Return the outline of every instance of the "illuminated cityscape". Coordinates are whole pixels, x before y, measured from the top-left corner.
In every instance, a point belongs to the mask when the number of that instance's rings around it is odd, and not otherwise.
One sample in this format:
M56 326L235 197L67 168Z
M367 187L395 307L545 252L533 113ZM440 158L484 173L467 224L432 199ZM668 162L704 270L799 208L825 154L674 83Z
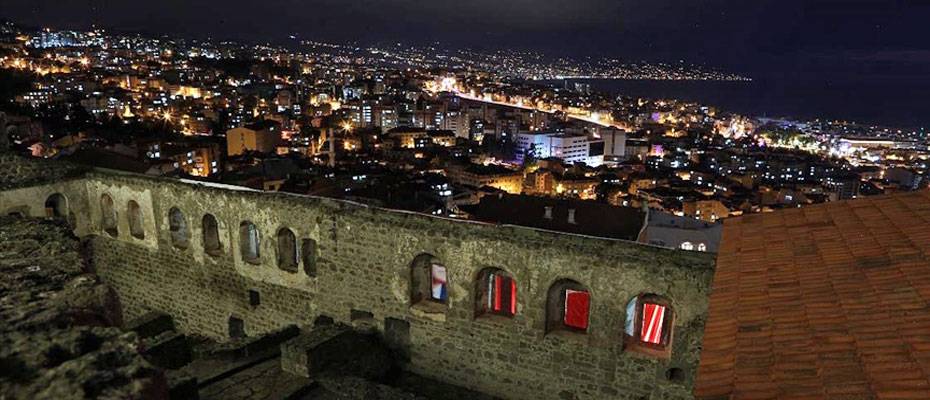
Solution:
M874 25L897 34L895 44L832 53L815 46L789 54L796 41L834 40L831 33L808 27L761 32L753 21L788 21L794 7L765 1L749 15L745 5L709 11L644 6L639 15L599 1L567 6L564 19L547 6L388 6L332 8L320 3L301 31L284 14L182 24L183 18L204 18L194 5L177 6L177 22L152 21L136 30L118 29L121 6L91 6L92 24L35 27L19 22L0 21L0 244L0 320L0 399L65 398L220 399L930 399L930 119L920 113L923 77L894 63L920 66L928 59L898 9ZM848 70L828 65L833 56L856 74L874 73L878 83L907 84L897 100L845 88L838 81ZM815 95L797 96L787 82L821 91L797 71L816 71L843 95L813 107ZM829 7L800 5L806 22L832 21L852 36ZM23 4L18 8L57 22L57 9ZM811 108L795 116L763 106L779 103ZM842 112L844 103L868 102L870 113ZM877 11L856 6L848 14L869 21ZM913 109L880 111L894 100L913 103ZM741 35L761 49L751 52L728 37Z
M32 74L37 78L12 101L23 113L9 113L12 141L34 156L100 162L118 157L125 168L159 174L195 177L258 188L350 198L372 204L467 219L467 209L489 190L604 201L619 206L648 207L675 215L714 221L735 215L925 187L928 153L927 132L831 121L757 118L686 101L609 96L583 85L511 78L514 74L555 77L556 72L520 73L502 69L480 69L484 57L465 51L452 58L439 51L358 49L312 42L299 49L110 35L103 31L19 31L14 24L5 26L11 48L0 60L5 70ZM463 165L487 166L493 164L524 182L473 186L449 172ZM416 203L390 194L412 182L431 182ZM697 70L691 79L743 79L728 75L709 76ZM94 134L115 124L124 136ZM656 67L654 79L681 79ZM717 210L708 216L696 214L707 203ZM543 138L576 138L565 146ZM66 121L53 127L40 122L53 117ZM277 174L263 167L271 162L281 169ZM397 180L411 182L395 188ZM241 144L232 145L232 133Z

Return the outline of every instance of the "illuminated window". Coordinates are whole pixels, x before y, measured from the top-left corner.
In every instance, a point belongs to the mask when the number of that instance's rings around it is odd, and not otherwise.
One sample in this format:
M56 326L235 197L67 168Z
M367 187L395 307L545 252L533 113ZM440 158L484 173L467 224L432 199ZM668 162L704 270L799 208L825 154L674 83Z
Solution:
M433 301L446 302L448 298L448 280L446 267L440 264L431 264L430 269L431 285L430 296Z
M627 343L629 349L660 357L666 357L670 356L673 320L673 312L669 301L656 295L647 294L635 297L628 303L626 313L625 335Z
M239 236L240 252L243 261L252 264L260 264L260 236L257 227L249 221L245 221L240 224Z
M130 233L135 239L144 239L145 234L144 229L143 217L141 208L137 202L131 199L128 203L128 210Z
M579 283L571 280L559 280L550 287L547 295L546 324L547 332L564 331L583 333L587 332L589 325L589 315L591 298L589 290Z
M101 226L103 230L111 236L114 237L118 236L118 224L117 226L118 216L112 198L107 194L103 194L101 197Z
M701 243L699 244L698 245L697 250L701 252L705 252L707 251L707 247L706 244L702 243Z
M411 266L411 304L416 305L431 311L444 311L448 302L448 292L449 286L448 273L446 267L436 258L428 254L424 254L415 258Z
M690 251L694 250L694 246L693 243L689 242L683 242L680 246L681 249L683 250Z
M479 273L479 278L476 283L476 316L488 314L500 315L511 317L515 315L517 310L517 289L515 280L508 274L500 269L486 269Z

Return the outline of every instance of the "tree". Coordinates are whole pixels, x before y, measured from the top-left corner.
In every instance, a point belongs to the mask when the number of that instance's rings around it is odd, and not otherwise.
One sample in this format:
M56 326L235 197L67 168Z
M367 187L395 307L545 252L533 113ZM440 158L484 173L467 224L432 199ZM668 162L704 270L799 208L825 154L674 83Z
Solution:
M13 103L15 97L26 92L31 88L35 75L26 72L9 69L0 69L0 110L17 112L22 110Z

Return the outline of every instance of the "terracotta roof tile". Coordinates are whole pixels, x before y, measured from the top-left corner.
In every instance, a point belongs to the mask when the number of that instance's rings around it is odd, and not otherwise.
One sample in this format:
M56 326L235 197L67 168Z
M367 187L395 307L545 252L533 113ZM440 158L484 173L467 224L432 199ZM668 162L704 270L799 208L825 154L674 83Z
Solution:
M930 192L922 191L793 209L726 220L718 258L695 391L698 399L930 399Z

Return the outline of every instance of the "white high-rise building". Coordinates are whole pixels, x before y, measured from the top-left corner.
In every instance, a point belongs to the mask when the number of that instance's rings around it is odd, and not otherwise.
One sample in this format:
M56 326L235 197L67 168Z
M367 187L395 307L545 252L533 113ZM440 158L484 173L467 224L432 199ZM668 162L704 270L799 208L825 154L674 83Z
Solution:
M524 159L524 154L531 153L536 159L553 158L558 158L568 163L582 162L590 166L598 166L604 163L604 144L603 140L590 138L584 134L552 133L535 133L527 132L518 134L516 139L517 147L516 160L522 163Z

